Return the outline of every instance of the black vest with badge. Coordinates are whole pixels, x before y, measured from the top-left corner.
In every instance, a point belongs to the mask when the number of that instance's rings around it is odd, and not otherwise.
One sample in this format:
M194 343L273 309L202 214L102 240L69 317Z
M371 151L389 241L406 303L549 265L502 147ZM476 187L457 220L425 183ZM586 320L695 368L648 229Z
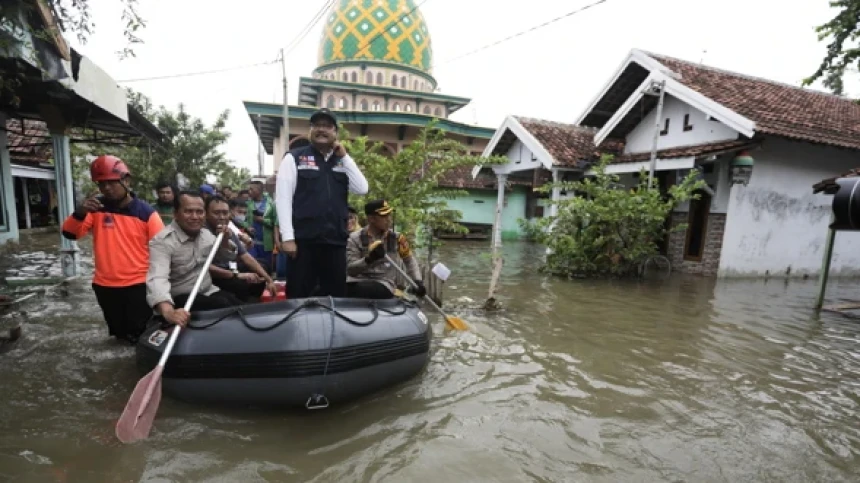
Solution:
M292 221L296 241L309 241L323 244L346 245L348 238L347 224L348 216L348 177L341 158L333 153L327 162L324 156L312 146L305 146L291 151L297 170L297 177L293 203Z

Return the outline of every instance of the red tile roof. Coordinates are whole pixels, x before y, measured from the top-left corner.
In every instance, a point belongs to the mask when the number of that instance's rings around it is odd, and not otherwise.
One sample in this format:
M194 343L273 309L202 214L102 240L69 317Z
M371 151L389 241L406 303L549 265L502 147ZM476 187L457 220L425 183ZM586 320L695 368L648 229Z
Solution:
M598 159L601 152L619 152L624 143L617 140L607 140L599 148L594 145L593 139L598 130L591 128L545 120L515 116L515 118L549 153L553 157L555 166L566 167L581 167L581 161L592 161Z
M706 155L752 148L758 145L760 141L742 140L733 140L665 149L657 151L657 158L662 159L682 158L694 156L702 156ZM614 159L613 164L620 163L629 163L650 160L650 152L643 152L641 153L636 153L620 155Z
M860 106L848 98L727 71L661 55L648 53L653 58L681 76L680 83L740 114L755 122L757 132L817 143L853 149L860 149Z
M45 162L52 158L52 150L50 133L43 121L33 120L7 119L6 123L7 143L11 161L19 163L35 164Z

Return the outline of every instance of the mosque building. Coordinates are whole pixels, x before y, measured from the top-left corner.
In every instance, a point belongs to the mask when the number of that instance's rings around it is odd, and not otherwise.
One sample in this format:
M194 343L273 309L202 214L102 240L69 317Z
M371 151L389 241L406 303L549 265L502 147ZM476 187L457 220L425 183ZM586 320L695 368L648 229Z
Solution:
M318 65L310 77L300 77L298 105L288 105L289 125L289 143L284 137L282 104L244 101L245 108L267 153L273 156L273 172L277 172L280 161L287 150L308 144L309 118L316 109L323 107L331 109L352 136L367 136L372 142L382 142L389 155L398 152L415 139L422 128L434 118L439 120L438 125L450 137L466 145L472 154L480 156L495 130L450 120L449 116L469 103L470 99L440 93L436 79L432 75L432 47L430 31L414 0L338 0L326 14L319 46ZM466 173L457 173L451 181L454 185L466 182L474 184Z

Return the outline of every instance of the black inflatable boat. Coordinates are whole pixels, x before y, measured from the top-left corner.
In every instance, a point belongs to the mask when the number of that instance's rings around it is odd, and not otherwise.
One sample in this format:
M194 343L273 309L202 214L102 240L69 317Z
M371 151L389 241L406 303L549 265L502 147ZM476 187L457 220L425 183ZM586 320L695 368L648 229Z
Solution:
M162 384L163 392L173 398L196 403L319 408L356 398L408 379L421 372L428 362L432 328L418 306L397 299L385 300L310 298L194 313L188 327L181 333L165 366ZM154 368L167 342L171 325L161 322L150 327L141 337L137 347L137 366L144 374Z

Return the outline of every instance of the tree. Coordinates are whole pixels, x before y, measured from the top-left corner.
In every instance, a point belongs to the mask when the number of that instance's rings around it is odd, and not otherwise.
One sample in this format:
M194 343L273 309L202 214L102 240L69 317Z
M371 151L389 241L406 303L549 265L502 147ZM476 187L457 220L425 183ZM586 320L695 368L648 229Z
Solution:
M634 273L642 261L658 253L658 242L664 238L667 232L663 224L676 204L698 197L694 192L704 186L704 181L698 179L694 171L680 183L669 188L667 198L657 189L649 189L646 172L640 173L638 186L628 190L618 184L619 176L606 173L606 166L611 162L612 156L605 156L592 168L595 176L578 181L544 185L538 190L548 192L555 186L577 195L557 202L557 215L543 218L528 227L533 237L551 250L544 268L551 273L570 276L622 276ZM683 226L675 226L674 230L683 229Z
M134 144L106 146L91 144L76 145L72 153L75 164L74 170L77 175L77 180L85 183L88 179L87 166L92 157L105 153L114 154L125 161L132 173L136 190L143 194L150 192L159 181L176 183L178 172L186 178L193 189L206 182L208 177L215 177L222 184L225 177L232 182L239 177L249 178L248 170L236 168L220 150L230 136L224 129L230 111L223 111L212 126L207 126L203 121L188 114L181 103L176 111L171 111L162 106L156 110L147 96L129 90L128 96L130 104L164 133L163 146L153 146L142 140ZM84 133L84 138L92 138L91 134Z
M395 220L399 230L413 238L420 227L464 233L468 230L457 222L463 217L461 211L448 209L446 201L467 195L466 190L439 188L438 183L444 174L457 168L508 162L507 158L501 157L484 158L468 154L468 149L459 142L445 137L445 133L433 121L420 131L418 137L401 151L393 156L384 156L381 143L371 143L365 136L343 142L347 151L361 169L369 184L369 192L365 199L386 199L395 209ZM363 206L364 201L359 197L350 194L350 203L355 207ZM349 139L349 133L342 129L340 139Z
M844 88L843 79L846 69L851 66L860 66L860 50L855 42L860 35L860 0L832 0L829 6L841 9L830 21L815 28L820 41L830 38L830 42L827 46L827 54L815 72L803 81L803 86L808 86L817 80L823 77L823 84L835 94L840 95L844 94ZM848 41L852 45L845 45Z

